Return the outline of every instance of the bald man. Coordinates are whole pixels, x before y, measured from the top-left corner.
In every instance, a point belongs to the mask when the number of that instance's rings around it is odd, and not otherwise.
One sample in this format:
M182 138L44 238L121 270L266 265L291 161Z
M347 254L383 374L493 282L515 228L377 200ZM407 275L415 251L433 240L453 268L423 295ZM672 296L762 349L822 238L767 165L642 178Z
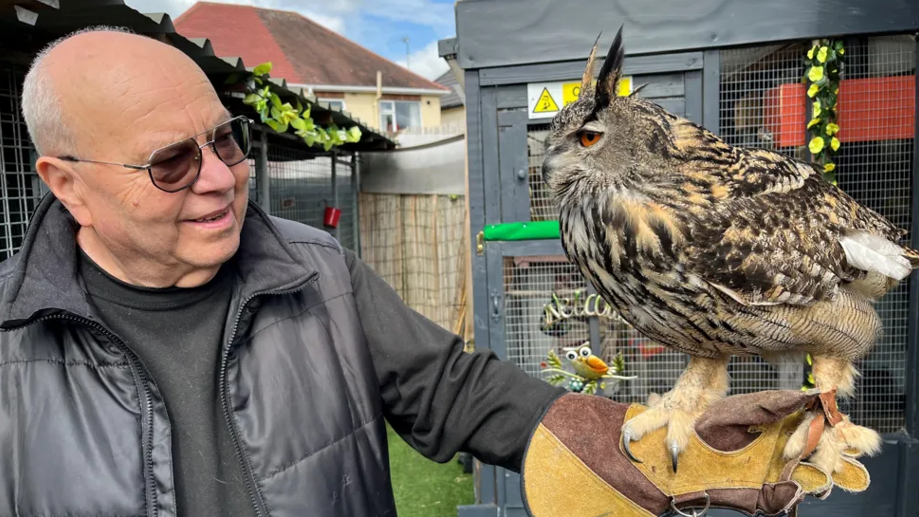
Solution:
M485 353L465 354L461 340L410 310L376 274L324 232L268 216L248 201L250 121L228 113L205 74L182 52L157 40L102 27L77 33L52 44L35 59L23 86L22 109L39 156L36 171L52 193L38 208L21 251L0 270L0 354L0 515L49 516L394 516L383 416L419 451L434 460L447 461L461 448L508 468L518 468L528 434L550 402L562 392Z
M325 232L269 216L248 201L250 121L227 111L204 73L183 53L156 40L102 27L80 32L54 43L36 57L23 85L22 107L37 154L36 172L51 191L35 212L21 250L0 268L0 515L31 517L229 517L362 517L395 515L387 452L385 420L421 454L443 463L463 449L490 463L518 472L538 425L561 436L595 436L608 440L579 442L596 448L578 452L607 478L580 482L577 469L536 469L564 494L581 495L583 485L602 487L619 479L630 485L623 492L660 505L670 502L611 443L626 409L619 406L591 406L607 399L569 395L487 352L464 353L463 341L408 308L384 281ZM539 457L561 462L565 455L554 452ZM769 491L797 497L801 490ZM767 500L753 490L752 501Z

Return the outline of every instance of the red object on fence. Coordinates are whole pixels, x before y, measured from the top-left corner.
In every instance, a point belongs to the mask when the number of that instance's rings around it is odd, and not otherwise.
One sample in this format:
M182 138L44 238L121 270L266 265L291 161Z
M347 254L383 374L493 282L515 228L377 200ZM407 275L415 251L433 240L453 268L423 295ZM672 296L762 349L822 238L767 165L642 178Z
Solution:
M324 217L323 222L326 227L331 228L337 228L340 218L341 214L341 210L337 208L333 207L326 207L324 213Z
M841 128L838 137L841 142L861 142L913 138L915 133L916 99L916 75L905 76L847 79L840 82L838 101L838 123ZM802 83L782 84L764 93L763 112L765 124L773 135L776 146L783 148L806 145L810 138L806 133L807 122L812 118L810 113L806 113L806 88Z

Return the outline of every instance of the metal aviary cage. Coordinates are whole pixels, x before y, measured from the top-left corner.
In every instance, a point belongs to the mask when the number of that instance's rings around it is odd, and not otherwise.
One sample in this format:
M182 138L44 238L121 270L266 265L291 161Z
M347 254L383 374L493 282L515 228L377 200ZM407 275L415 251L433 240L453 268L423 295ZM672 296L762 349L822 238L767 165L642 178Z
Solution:
M789 0L770 2L768 11L738 0L693 6L668 1L621 10L595 0L575 0L562 4L548 0L507 0L501 3L463 2L457 3L457 38L440 42L441 55L463 69L469 136L469 187L476 346L490 348L531 375L547 380L546 353L589 342L593 353L610 364L620 356L633 379L612 384L600 394L622 402L645 403L649 394L670 390L689 358L650 342L614 315L571 310L595 294L576 267L567 260L553 225L559 216L542 181L541 167L553 109L571 101L596 34L601 33L599 53L604 55L617 28L624 24L626 88L647 85L637 94L710 129L732 145L770 149L790 157L809 161L807 124L813 107L804 86L805 56L816 38L843 38L847 54L839 96L840 150L835 159L837 185L859 202L880 213L913 236L912 216L919 208L919 186L912 180L917 171L915 78L919 5L882 0L868 13L849 0L834 3L834 7ZM800 514L904 516L919 514L919 497L901 488L919 481L919 454L914 444L919 425L915 400L919 400L919 299L914 276L876 303L885 331L871 355L857 365L861 372L856 397L839 405L855 421L885 434L885 452L865 462L873 476L871 489L853 499L835 495L824 501L806 501ZM732 394L771 389L800 389L809 370L803 358L772 365L757 357L734 357L729 366ZM482 464L477 477L476 505L460 508L460 516L526 515L516 474ZM568 307L569 317L553 318L551 314L559 302ZM540 11L539 21L514 14ZM565 33L564 42L542 35Z
M21 65L0 62L0 261L4 260L18 250L22 243L31 215L38 203L42 194L42 185L38 176L31 172L33 169L34 153L20 108L19 90L26 71Z

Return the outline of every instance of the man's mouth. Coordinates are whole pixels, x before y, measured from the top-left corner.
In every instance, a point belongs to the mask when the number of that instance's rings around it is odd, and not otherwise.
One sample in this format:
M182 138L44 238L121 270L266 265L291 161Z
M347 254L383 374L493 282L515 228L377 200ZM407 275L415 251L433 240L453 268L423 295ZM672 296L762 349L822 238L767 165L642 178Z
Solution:
M215 221L219 220L225 216L226 216L230 209L231 208L227 207L219 212L211 214L207 216L193 220L191 222L202 223L206 223Z

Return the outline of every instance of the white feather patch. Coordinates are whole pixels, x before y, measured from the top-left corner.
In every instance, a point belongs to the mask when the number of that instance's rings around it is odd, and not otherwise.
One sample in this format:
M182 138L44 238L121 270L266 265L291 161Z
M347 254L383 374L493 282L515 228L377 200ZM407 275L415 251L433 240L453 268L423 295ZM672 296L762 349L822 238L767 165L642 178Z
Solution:
M903 255L903 249L895 243L881 236L862 231L855 231L840 238L840 242L850 265L856 268L866 271L873 271L897 280L901 280L908 276L911 270L910 262Z
M782 302L770 302L766 301L756 302L751 302L747 300L739 293L725 286L712 282L708 283L730 297L742 305L747 306L769 306L780 305Z

